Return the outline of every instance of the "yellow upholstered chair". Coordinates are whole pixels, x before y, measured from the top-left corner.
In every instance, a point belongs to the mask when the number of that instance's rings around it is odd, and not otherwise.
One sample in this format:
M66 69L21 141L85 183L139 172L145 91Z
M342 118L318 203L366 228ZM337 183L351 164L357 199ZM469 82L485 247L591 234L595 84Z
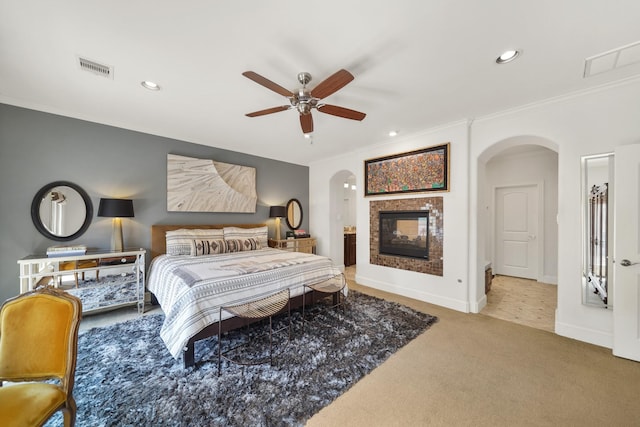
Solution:
M75 422L76 406L72 393L74 382L77 353L78 330L82 311L81 303L78 298L54 287L45 287L8 300L0 308L0 426L42 426L56 411L63 410L64 426L73 426ZM2 385L3 381L12 383ZM38 382L48 380L56 381Z

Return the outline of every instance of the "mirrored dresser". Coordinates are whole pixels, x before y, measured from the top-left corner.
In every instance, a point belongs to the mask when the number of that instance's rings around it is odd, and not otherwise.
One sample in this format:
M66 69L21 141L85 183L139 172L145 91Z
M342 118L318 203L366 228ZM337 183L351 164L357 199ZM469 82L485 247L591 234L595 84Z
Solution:
M127 249L123 251L87 251L83 254L74 255L52 256L41 254L30 255L18 261L19 266L20 294L34 289L38 286L49 285L61 288L79 297L83 303L83 314L105 311L133 305L137 307L139 313L144 313L145 283L144 271L146 250L142 249Z

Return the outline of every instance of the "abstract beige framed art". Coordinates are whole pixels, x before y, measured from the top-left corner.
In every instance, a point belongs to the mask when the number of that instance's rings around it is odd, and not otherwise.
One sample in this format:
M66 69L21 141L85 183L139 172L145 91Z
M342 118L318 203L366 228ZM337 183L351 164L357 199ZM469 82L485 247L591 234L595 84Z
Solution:
M216 212L255 213L257 200L256 185L256 168L219 162L209 159L201 159L169 154L167 154L167 212Z

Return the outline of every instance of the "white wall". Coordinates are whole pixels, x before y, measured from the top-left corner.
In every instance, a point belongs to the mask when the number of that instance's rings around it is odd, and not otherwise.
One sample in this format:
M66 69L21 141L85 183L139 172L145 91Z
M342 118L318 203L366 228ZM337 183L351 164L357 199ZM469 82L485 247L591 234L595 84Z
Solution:
M345 171L355 174L359 189L363 184L363 163L365 159L451 142L451 192L436 194L444 196L444 277L439 277L378 266L369 264L369 198L364 198L360 189L357 197L358 257L356 280L366 285L463 311L479 312L486 303L484 292L484 263L487 258L484 233L487 179L486 162L503 149L525 143L533 137L542 145L558 153L558 252L557 261L558 305L556 315L556 332L561 335L607 347L612 347L612 314L609 310L583 305L581 295L581 156L610 152L617 146L640 142L640 79L636 78L588 92L575 94L492 116L475 119L468 134L466 123L461 123L428 131L421 134L312 164L310 168L310 228L319 240L318 249L320 254L330 254L333 248L342 244L342 234L332 233L332 224L341 214L330 209L331 187L326 184Z
M616 146L640 142L640 79L635 79L595 91L555 100L504 114L475 121L471 131L471 143L470 164L472 177L478 176L478 184L471 187L471 240L472 250L470 267L476 288L470 290L470 295L480 302L481 272L477 262L485 258L485 242L477 226L482 217L480 207L486 204L482 189L486 182L485 162L498 150L515 144L520 135L534 135L550 141L548 147L558 151L558 306L556 314L556 333L607 347L612 347L612 314L610 310L586 306L581 303L581 156L613 151Z
M452 308L461 311L469 312L467 275L468 251L468 135L466 121L407 137L324 161L319 161L310 165L310 208L314 215L310 219L311 230L318 239L318 253L332 257L337 265L343 262L338 258L343 244L342 229L336 232L336 228L344 220L333 200L332 190L343 198L343 182L341 178L346 170L355 174L357 189L356 194L357 260L356 281L364 285ZM450 142L450 191L415 195L409 197L443 196L444 214L444 272L442 277L369 264L369 200L408 198L405 196L385 196L363 197L364 160Z

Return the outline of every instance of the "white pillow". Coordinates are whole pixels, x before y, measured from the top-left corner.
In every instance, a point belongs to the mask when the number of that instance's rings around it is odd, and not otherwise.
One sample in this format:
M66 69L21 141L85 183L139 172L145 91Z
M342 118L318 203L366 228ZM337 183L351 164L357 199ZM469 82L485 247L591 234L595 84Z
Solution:
M222 229L177 229L179 230L167 231L166 234L166 255L195 255L196 249L194 244L194 240L210 240L223 239L224 235Z
M251 238L255 239L261 247L268 247L268 226L264 226L260 227L249 228L231 227L224 227L224 240L245 240Z

